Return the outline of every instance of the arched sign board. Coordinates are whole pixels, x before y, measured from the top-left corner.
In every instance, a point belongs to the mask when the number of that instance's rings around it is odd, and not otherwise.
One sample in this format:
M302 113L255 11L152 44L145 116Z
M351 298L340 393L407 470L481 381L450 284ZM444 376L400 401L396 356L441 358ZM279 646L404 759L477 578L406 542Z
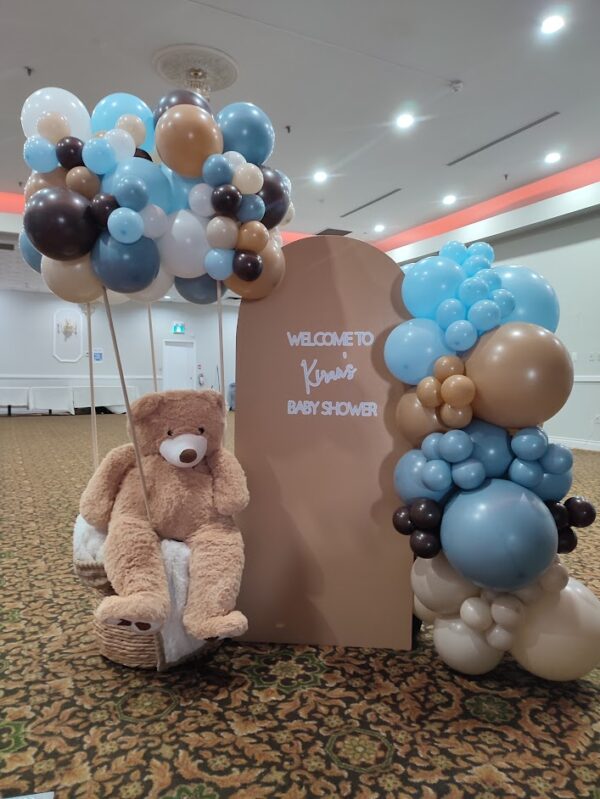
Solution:
M399 502L393 490L393 469L399 457L410 447L395 430L394 413L403 387L388 374L383 361L383 345L390 330L402 320L398 299L402 273L387 255L360 241L335 237L311 237L286 246L286 276L278 288L263 301L242 303L238 322L237 347L235 448L248 477L251 503L239 520L246 547L246 565L238 607L250 618L247 640L258 641L408 649L411 645L412 596L410 586L411 553L406 538L395 533L390 520Z

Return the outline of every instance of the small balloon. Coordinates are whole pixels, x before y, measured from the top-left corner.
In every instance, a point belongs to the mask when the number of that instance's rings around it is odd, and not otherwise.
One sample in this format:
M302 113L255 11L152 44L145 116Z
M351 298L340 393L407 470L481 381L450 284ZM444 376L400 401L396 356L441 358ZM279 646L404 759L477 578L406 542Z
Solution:
M475 386L472 380L463 375L458 374L447 377L441 385L441 399L446 403L457 408L462 408L470 405L475 396L476 390Z
M233 260L233 270L236 276L242 280L249 282L253 281L259 278L263 268L262 257L258 254L250 251L236 250Z
M424 531L417 530L410 535L410 543L411 549L416 556L427 559L435 557L441 550L441 546L439 537L433 533Z
M97 175L84 166L78 166L68 171L66 177L66 187L71 190L80 194L91 200L97 194L100 189L100 181Z
M133 139L136 150L141 147L146 137L146 128L142 119L138 116L134 114L124 114L118 118L115 125L116 128L126 131Z
M464 363L460 357L453 355L447 355L439 358L434 365L434 377L441 382L454 375L464 375Z
M108 131L118 126L118 121L125 115L138 117L143 123L145 130L145 137L141 144L148 151L152 150L154 145L154 128L152 112L144 101L134 95L122 92L109 94L99 102L93 110L91 118L93 132Z
M445 343L448 348L459 352L463 352L470 349L477 341L478 336L476 327L468 320L458 320L450 324L446 330L445 335Z
M112 171L117 164L117 158L114 150L108 141L104 138L93 138L86 142L82 151L82 156L85 166L93 172L99 175L102 175Z
M395 416L398 429L405 439L413 446L419 446L425 437L434 432L441 432L447 429L440 421L434 409L425 408L420 401L414 391L407 391L400 399L397 406Z
M39 136L34 136L27 139L24 145L23 152L24 159L28 166L33 170L42 173L53 172L59 165L55 150L55 146L49 141Z
M442 518L442 512L439 503L430 499L422 498L424 499L418 499L411 504L409 511L410 519L414 526L423 530L430 531L438 529Z
M252 252L260 253L266 247L269 242L269 234L267 229L261 222L253 221L241 225L237 238L236 249L241 250L248 250Z
M415 530L415 526L411 520L409 507L403 506L394 511L392 522L396 531L404 535L409 535Z
M144 228L143 235L152 239L157 239L166 233L169 226L169 220L167 215L161 207L154 204L148 204L140 212L143 222Z
M214 188L211 196L212 206L215 212L222 215L235 217L237 212L240 207L242 200L242 196L239 190L235 186L228 184Z
M578 542L577 536L574 530L569 527L558 530L558 539L557 552L561 554L567 554L574 551L576 549Z
M37 192L45 188L58 187L66 187L66 176L67 172L63 167L59 167L51 172L45 173L32 172L24 187L24 197L26 202Z
M108 231L117 241L123 244L132 244L140 239L143 234L144 223L140 214L130 208L120 207L112 212L108 219Z
M579 528L584 528L590 526L596 520L596 511L594 507L591 503L580 496L575 496L566 500L564 504L569 516L569 523L573 526Z
M264 200L257 195L243 195L241 204L238 210L237 216L240 222L257 221L262 220L266 210Z
M226 249L235 249L238 238L238 226L235 220L225 216L216 216L208 222L206 233L208 242L211 248Z
M240 152L246 160L254 164L262 164L268 159L274 149L275 135L272 123L264 111L255 105L247 102L237 102L226 106L218 112L216 118L223 135L223 150Z
M105 229L108 223L108 219L112 212L120 206L113 195L105 193L99 193L91 200L91 210L95 223L101 228Z
M444 403L438 410L439 417L442 423L447 427L455 429L461 429L470 424L473 418L473 411L471 406L457 408L451 405Z
M418 383L416 391L417 396L424 407L429 408L436 408L441 404L442 400L441 390L442 386L438 380L434 377L429 376L424 378Z
M54 145L61 139L70 135L70 128L68 120L64 115L58 112L46 111L39 118L37 124L37 131L40 136L48 140Z
M208 218L214 215L214 209L212 203L212 198L213 188L207 184L203 183L198 183L189 191L188 200L192 212L201 217ZM236 237L237 239L237 230Z
M115 182L114 187L114 195L120 206L135 210L140 211L148 204L149 198L149 193L146 185L143 179L132 175L128 175Z
M269 241L267 247L261 251L260 256L263 263L263 269L257 280L249 282L240 279L235 274L225 281L225 285L232 291L240 295L243 299L252 301L262 299L272 292L279 284L283 278L285 271L285 259L281 250L273 241Z
M204 264L207 273L215 280L224 280L230 278L233 274L234 250L230 249L215 248L208 251L205 257Z
M42 254L33 246L24 229L19 233L19 248L21 255L27 264L39 274L41 271Z
M285 175L278 170L273 169L269 167L260 167L263 178L263 185L257 196L263 200L265 208L264 214L260 221L269 229L276 227L283 219L286 214L291 200L289 186L289 182Z
M255 194L262 189L264 181L263 174L258 166L248 163L238 166L233 175L233 179L223 182L230 182L239 189L242 194L250 195Z
M204 163L202 171L202 177L205 183L212 187L216 187L226 184L231 184L234 176L234 171L223 154L215 154L208 157Z
M212 115L211 108L207 100L198 92L188 89L174 89L169 92L160 99L154 111L153 118L154 127L157 124L160 118L166 111L175 106L184 105L191 105L202 109Z

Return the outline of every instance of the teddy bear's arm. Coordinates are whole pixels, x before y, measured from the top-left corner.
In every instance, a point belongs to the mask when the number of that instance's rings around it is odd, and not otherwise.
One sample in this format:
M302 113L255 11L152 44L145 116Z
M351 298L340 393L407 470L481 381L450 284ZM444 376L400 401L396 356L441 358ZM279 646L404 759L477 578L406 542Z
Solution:
M80 513L88 523L106 531L115 499L126 473L135 466L135 456L133 444L126 444L112 450L108 453L94 473L80 499Z
M245 474L239 462L232 453L224 449L220 450L208 457L208 464L213 476L213 492L215 505L218 512L225 516L231 516L241 511L248 505L249 496Z

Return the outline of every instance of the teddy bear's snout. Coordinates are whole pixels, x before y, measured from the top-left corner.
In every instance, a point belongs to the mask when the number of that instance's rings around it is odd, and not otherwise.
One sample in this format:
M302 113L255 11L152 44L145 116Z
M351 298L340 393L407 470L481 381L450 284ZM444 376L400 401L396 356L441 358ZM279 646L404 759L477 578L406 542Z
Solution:
M197 465L205 456L207 449L207 441L205 437L201 435L187 434L182 434L177 436L164 439L160 445L159 450L162 457L170 464L180 468L191 468Z
M195 449L186 449L181 452L179 459L183 464L188 464L197 459L197 453Z

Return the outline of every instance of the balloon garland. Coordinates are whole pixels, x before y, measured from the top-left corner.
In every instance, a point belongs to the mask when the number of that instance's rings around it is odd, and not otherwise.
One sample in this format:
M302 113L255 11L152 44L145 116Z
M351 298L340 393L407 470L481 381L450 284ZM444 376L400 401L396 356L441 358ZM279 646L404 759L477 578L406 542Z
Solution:
M383 353L388 368L397 379L410 386L398 403L396 418L399 429L414 448L401 457L394 470L394 488L405 504L394 512L393 527L408 538L415 557L411 578L416 616L433 626L433 641L438 654L450 667L468 674L483 674L496 666L507 651L527 670L545 679L568 680L583 676L600 662L600 600L569 574L558 555L573 551L578 543L574 528L587 528L597 517L593 505L580 496L563 500L571 488L573 455L567 447L550 442L541 425L563 407L573 386L573 369L567 349L554 334L559 320L558 300L552 287L539 274L522 266L493 266L494 252L490 244L449 242L436 255L406 266L401 298L414 318L400 324L388 336Z

